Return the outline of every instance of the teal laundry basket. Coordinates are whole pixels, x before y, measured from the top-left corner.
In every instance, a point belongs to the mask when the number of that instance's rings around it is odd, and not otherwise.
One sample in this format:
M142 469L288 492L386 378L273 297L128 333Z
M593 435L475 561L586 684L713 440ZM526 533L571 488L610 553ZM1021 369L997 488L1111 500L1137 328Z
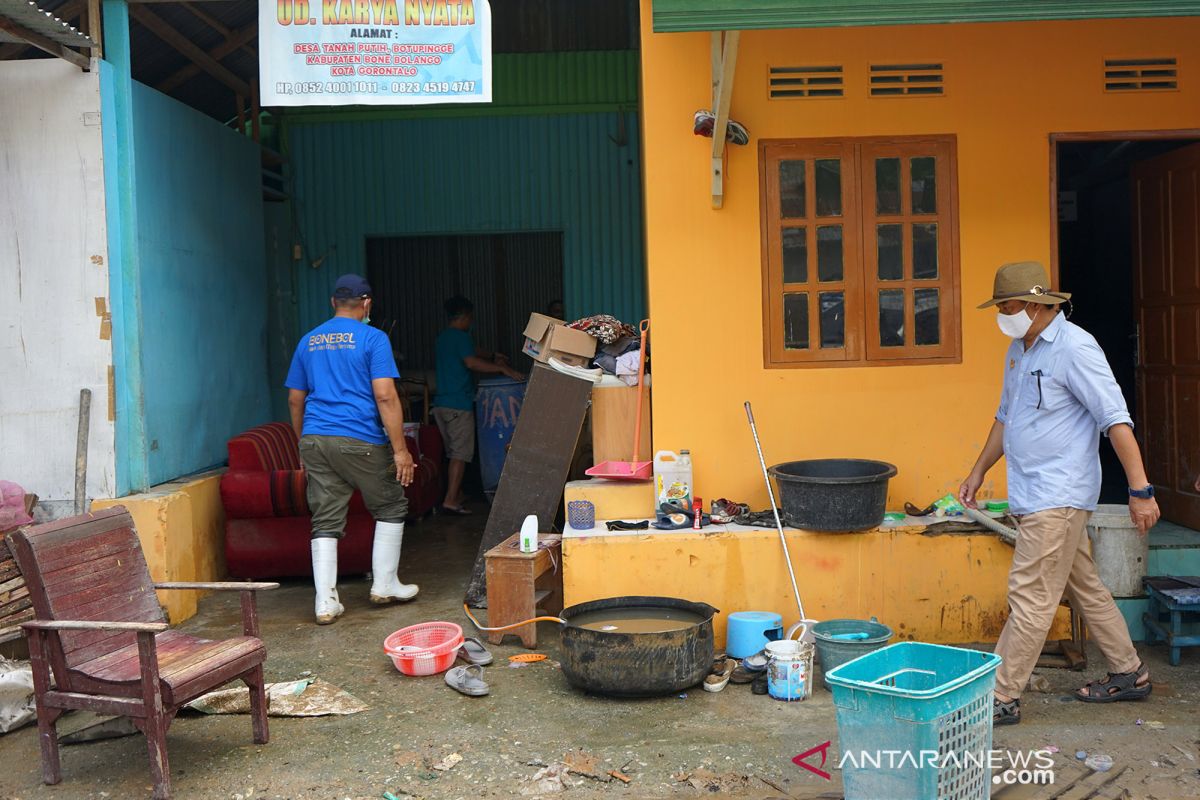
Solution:
M915 642L903 642L877 650L838 666L827 674L836 709L846 800L987 800L992 788L989 758L992 742L992 698L999 656L986 652Z

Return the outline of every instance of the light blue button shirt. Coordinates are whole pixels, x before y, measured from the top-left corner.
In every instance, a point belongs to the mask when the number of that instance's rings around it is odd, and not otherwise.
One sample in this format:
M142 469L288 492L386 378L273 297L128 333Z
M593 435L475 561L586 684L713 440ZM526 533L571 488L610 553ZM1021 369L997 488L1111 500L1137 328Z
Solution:
M1060 312L1026 352L1023 340L1015 340L1007 352L1001 401L996 417L1005 427L1003 442L1007 464L1010 510L1015 514L1026 514L1060 506L1094 511L1099 497L1101 482L1099 437L1117 423L1132 424L1127 405L1104 354L1092 335L1068 321Z

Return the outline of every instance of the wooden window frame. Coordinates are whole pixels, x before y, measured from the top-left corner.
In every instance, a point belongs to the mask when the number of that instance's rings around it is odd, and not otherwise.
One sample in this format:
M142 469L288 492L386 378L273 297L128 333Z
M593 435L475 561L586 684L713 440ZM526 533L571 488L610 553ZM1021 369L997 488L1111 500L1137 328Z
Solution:
M959 254L956 136L952 135L761 140L759 145L763 312L763 351L765 368L875 367L954 364L961 363L961 296ZM806 219L784 220L780 212L779 161L804 159L808 164L829 156L842 158L842 214L838 217L815 216L815 175L806 174ZM937 159L937 213L928 216L911 214L911 191L903 191L901 215L877 215L874 200L874 158L894 156L902 158L902 183L907 181L912 157L933 156ZM820 305L814 297L809 300L809 349L784 348L784 294L801 291L812 293L828 290L845 291L845 347L820 348ZM918 281L911 277L911 224L925 220L938 223L939 278ZM843 225L843 282L819 283L816 273L816 227L826 221ZM873 234L877 223L903 223L904 280L878 281L876 244ZM879 338L878 290L892 288L906 290L905 324L908 340L902 347L880 347ZM806 236L811 254L807 284L784 284L781 241L783 228L807 226ZM940 344L915 345L913 288L939 288Z

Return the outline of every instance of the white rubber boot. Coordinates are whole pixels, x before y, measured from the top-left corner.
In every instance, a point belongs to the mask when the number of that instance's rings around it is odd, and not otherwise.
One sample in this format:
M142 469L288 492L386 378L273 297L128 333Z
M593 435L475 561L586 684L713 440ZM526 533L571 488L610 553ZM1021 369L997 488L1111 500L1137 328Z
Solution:
M337 553L338 539L328 537L318 537L311 540L313 575L316 595L315 602L315 616L317 625L330 624L344 613L344 607L340 602L336 587L337 571Z
M398 601L407 601L417 596L419 588L416 584L404 584L398 580L397 571L400 558L404 527L404 523L393 523L377 521L374 536L372 556L373 583L370 592L370 602L377 604L386 604Z

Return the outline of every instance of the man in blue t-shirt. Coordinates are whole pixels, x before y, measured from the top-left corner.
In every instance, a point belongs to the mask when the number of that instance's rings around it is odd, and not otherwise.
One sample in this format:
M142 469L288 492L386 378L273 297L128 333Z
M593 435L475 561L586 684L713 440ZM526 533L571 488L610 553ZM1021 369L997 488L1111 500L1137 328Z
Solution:
M346 274L337 280L331 300L335 315L302 337L297 347L286 379L292 423L298 438L300 457L307 475L307 499L312 515L311 545L317 624L329 624L344 612L337 593L337 542L344 534L348 505L356 488L376 522L373 545L371 603L382 604L413 599L418 594L418 585L400 583L397 571L408 504L403 488L412 482L415 465L405 443L403 411L394 381L399 375L386 334L368 325L372 291L365 278Z
M446 301L444 307L449 319L448 326L436 339L436 390L431 411L445 442L449 463L446 494L441 507L442 512L451 515L467 515L462 488L466 465L474 457L475 431L473 408L474 388L471 372L486 374L503 374L515 380L523 380L525 376L510 367L506 356L477 349L469 332L473 319L473 304L464 297L456 296Z

